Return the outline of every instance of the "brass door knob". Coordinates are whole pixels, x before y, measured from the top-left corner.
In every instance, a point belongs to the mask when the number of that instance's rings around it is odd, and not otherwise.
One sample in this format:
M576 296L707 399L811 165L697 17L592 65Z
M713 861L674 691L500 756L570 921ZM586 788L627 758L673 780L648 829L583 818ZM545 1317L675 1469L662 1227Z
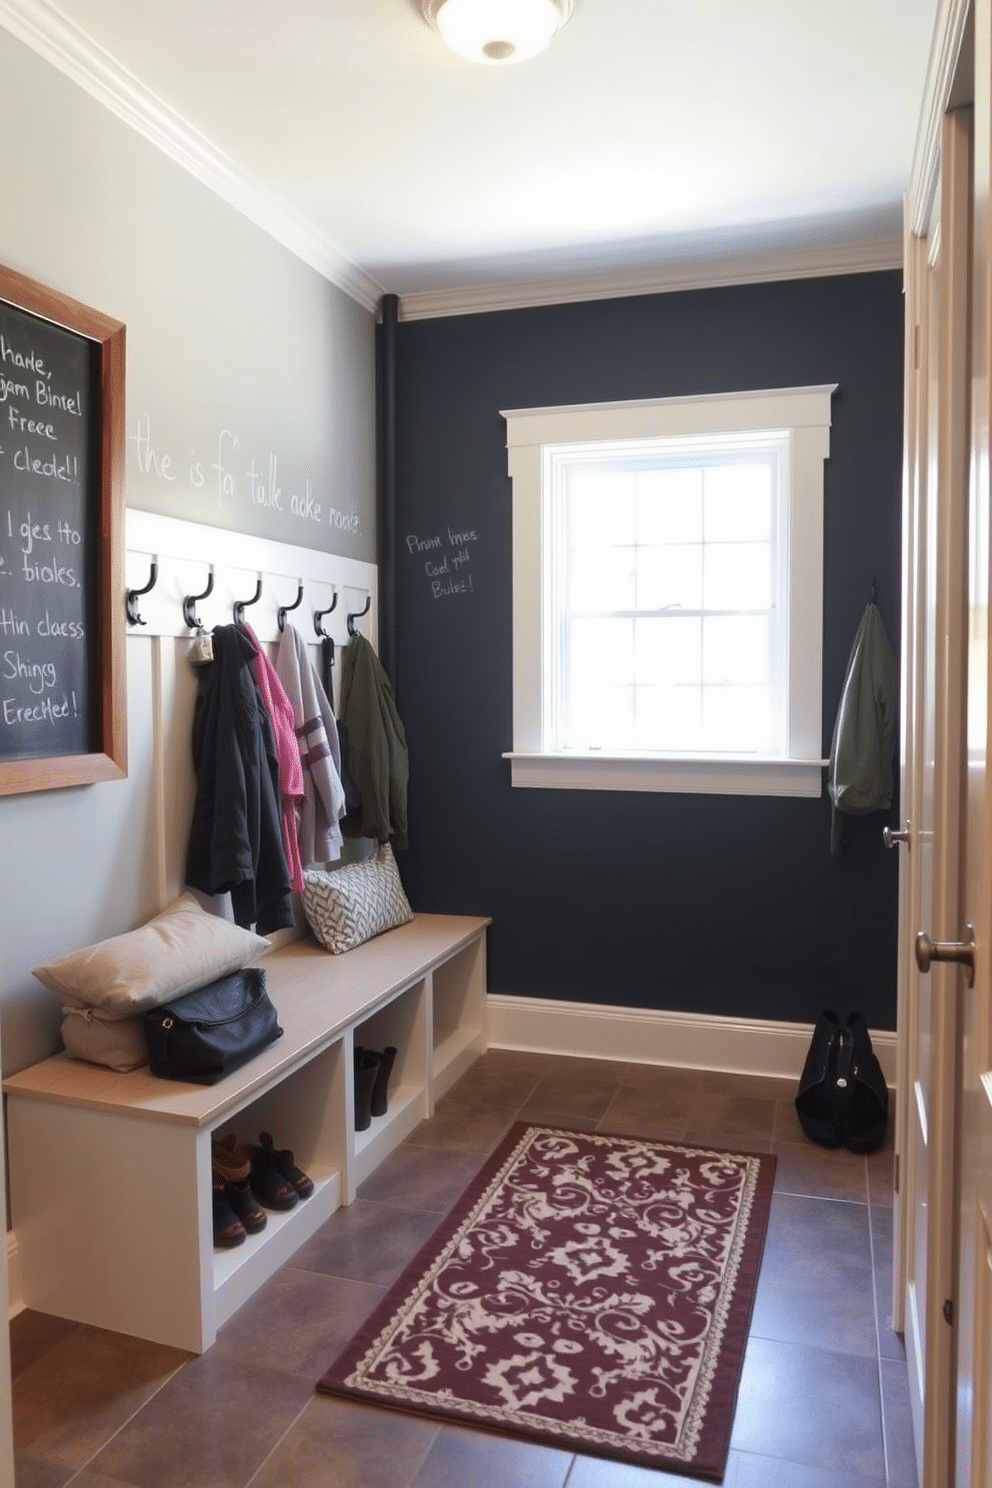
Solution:
M967 939L959 942L933 941L925 931L918 932L915 938L915 956L919 970L923 973L929 973L933 962L948 962L961 964L968 969L967 984L972 987L974 980L974 930L972 924L967 924L965 931Z

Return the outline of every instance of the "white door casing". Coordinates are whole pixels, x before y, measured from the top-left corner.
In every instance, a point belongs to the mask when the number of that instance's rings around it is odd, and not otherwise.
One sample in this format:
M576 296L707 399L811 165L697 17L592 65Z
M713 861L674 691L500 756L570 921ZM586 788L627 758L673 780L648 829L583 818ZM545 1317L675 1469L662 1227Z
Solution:
M990 485L989 460L992 417L992 347L988 320L992 307L992 8L988 0L975 1L975 24L971 364L971 418L967 563L964 568L968 631L967 658L966 803L963 840L964 874L962 918L974 928L974 978L959 972L962 1006L962 1058L960 1112L961 1189L956 1337L956 1488L986 1488L992 1481L992 1013L992 827L989 788L990 727L989 696Z
M940 960L925 974L916 965L915 932L923 929L935 939L954 940L960 911L965 633L960 573L964 555L968 450L968 280L970 179L967 124L950 112L941 125L941 183L927 240L910 240L907 262L907 344L913 349L907 434L904 722L908 737L903 756L904 811L912 823L908 856L901 875L900 974L901 1099L897 1145L901 1170L896 1314L905 1331L917 1456L923 1488L945 1488L951 1480L954 1410L954 1334L951 1324L957 1257L958 1164L956 1115L959 1074L958 971Z
M990 584L990 436L992 401L992 0L943 0L935 43L907 218L907 354L904 561L904 803L908 815L924 802L928 771L934 780L931 918L915 924L940 944L928 975L916 978L909 957L914 918L926 910L926 850L918 852L917 824L900 875L900 1093L897 1146L903 1172L897 1215L895 1324L905 1323L913 1392L923 1488L988 1488L992 1481L992 808L987 777L990 751L988 607ZM926 238L939 247L940 296L934 299L920 289ZM936 710L932 737L925 726L928 671L932 672ZM928 350L938 362L917 372L914 339L918 323L925 364ZM927 1158L921 1162L915 1123L927 1129ZM923 515L931 494L920 486L928 473L935 486L932 511ZM926 311L936 312L941 324L926 335ZM934 596L934 625L927 629L927 592ZM939 172L939 208L932 214L933 186ZM913 1308L923 1315L914 1335Z

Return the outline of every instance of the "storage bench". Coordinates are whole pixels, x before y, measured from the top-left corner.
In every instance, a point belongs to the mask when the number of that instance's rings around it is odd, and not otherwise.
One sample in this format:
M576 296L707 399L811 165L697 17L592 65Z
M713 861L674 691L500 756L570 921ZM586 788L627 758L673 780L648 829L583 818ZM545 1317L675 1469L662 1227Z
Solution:
M218 1327L341 1205L352 1202L358 1184L434 1109L434 1104L486 1047L485 918L417 914L413 920L337 957L307 938L271 951L260 960L284 1035L264 1052L212 1087L159 1080L146 1069L122 1074L58 1054L5 1080L12 1226L17 1240L23 1300L33 1309L202 1353L214 1341ZM266 1228L233 1250L214 1250L212 1226L211 1139L230 1131L247 1143L270 1131L278 1148L288 1147L316 1184L314 1194L286 1213L269 1212ZM353 1049L397 1047L386 1114L356 1133L353 1097Z

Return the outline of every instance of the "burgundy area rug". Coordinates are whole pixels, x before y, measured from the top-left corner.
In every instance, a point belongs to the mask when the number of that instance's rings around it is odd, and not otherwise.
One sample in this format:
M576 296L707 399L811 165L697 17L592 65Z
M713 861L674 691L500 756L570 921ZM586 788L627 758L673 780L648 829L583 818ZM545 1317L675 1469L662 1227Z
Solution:
M775 1157L700 1149L675 1143L518 1123L351 1343L318 1383L318 1390L452 1422L466 1423L557 1447L719 1480L723 1475L770 1205Z

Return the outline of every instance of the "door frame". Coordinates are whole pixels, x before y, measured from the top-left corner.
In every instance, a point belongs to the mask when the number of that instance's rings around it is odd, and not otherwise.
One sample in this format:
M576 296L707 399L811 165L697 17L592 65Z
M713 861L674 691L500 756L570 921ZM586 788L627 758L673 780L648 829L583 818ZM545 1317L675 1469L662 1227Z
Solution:
M966 634L961 597L966 537L970 394L970 204L972 192L969 121L959 107L970 100L974 79L969 0L944 0L934 38L910 192L906 201L905 282L907 301L903 569L903 812L914 823L900 868L896 1194L893 1315L897 1330L913 1329L906 1289L918 1283L912 1272L921 1182L926 1185L925 1341L919 1359L915 1339L907 1338L907 1352L920 1371L910 1382L922 1488L944 1488L953 1481L957 1337L951 1322L957 1293L959 1206L960 972L952 965L934 965L925 997L914 953L915 932L924 928L936 939L957 941L961 932L965 662ZM925 685L926 605L935 604L931 638L937 704L932 761L928 760L921 725ZM929 767L934 781L932 903L925 904L922 855L932 847L919 836L921 794ZM916 1107L930 1126L925 1176L914 1172ZM931 296L930 274L938 260L940 290ZM921 909L934 923L913 924ZM991 0L973 0L987 10Z

